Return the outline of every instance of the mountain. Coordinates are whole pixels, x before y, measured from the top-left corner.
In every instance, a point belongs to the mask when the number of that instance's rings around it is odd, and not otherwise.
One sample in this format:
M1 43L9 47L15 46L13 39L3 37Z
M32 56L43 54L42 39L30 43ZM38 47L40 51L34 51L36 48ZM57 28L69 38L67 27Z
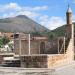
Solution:
M66 31L65 30L65 25L62 26L57 28L51 31L52 32L54 32L52 33L59 37L62 36L64 36Z
M65 26L67 25L63 25L63 26L57 28L51 31L52 33L59 37L61 36L65 36L66 32L66 27ZM75 32L75 23L73 23L74 27L74 34Z
M27 33L32 32L38 32L49 31L49 29L48 29L34 21L27 17L28 16L22 15L21 15L14 17L10 18L0 19L0 31L7 32L23 32Z

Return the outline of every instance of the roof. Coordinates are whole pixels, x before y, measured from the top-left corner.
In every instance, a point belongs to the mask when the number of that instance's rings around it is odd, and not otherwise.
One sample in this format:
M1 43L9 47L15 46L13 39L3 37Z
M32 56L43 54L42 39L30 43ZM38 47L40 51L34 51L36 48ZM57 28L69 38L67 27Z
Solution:
M70 6L68 4L68 7L67 12L72 13L72 10Z

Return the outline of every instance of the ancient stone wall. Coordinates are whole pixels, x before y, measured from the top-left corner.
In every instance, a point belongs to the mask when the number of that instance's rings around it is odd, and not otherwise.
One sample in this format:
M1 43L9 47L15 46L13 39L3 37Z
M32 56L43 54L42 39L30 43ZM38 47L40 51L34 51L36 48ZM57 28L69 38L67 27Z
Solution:
M68 61L68 56L65 54L54 54L50 55L46 54L45 55L43 54L41 55L33 55L25 56L21 56L21 67L32 68L53 68L57 67L67 64L71 63Z
M71 63L68 61L68 56L65 54L54 54L56 55L48 56L47 61L48 59L47 66L48 64L48 68L53 68L62 66L66 64L67 64Z
M31 55L27 56L21 56L21 67L32 68L47 68L47 55Z

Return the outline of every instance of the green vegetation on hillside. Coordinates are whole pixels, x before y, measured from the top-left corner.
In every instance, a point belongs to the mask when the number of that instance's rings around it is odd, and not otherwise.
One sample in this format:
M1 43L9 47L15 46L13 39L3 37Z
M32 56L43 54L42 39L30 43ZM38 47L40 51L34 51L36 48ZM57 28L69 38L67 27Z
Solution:
M32 35L37 36L47 36L49 39L50 40L54 39L58 37L66 36L66 25L64 25L62 26L57 28L53 30L48 32L49 31L41 32L33 32ZM73 23L74 25L74 33L75 31L75 23Z
M54 30L50 31L54 33L52 34L56 34L56 36L60 37L61 36L65 36L66 34L66 25L62 25L64 26L59 27ZM74 27L74 34L75 32L75 23L73 23Z
M66 28L65 30L65 25L60 27L59 27L54 30L50 31L52 32L58 36L58 37L63 36L65 36Z
M33 36L44 36L48 37L48 38L50 41L57 37L58 36L54 33L50 31L51 32L46 31L44 32L34 32L30 34Z

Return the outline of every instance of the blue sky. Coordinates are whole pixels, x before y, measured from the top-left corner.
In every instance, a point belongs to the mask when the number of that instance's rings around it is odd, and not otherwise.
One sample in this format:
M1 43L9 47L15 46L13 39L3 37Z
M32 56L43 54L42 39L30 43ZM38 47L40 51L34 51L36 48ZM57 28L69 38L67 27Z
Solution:
M0 0L0 18L4 18L17 16L18 15L26 15L37 22L50 29L51 29L51 30L56 28L66 23L65 20L66 22L66 15L65 14L67 10L68 3L69 3L72 9L73 13L73 22L75 18L75 8L74 10L75 4L75 0Z

